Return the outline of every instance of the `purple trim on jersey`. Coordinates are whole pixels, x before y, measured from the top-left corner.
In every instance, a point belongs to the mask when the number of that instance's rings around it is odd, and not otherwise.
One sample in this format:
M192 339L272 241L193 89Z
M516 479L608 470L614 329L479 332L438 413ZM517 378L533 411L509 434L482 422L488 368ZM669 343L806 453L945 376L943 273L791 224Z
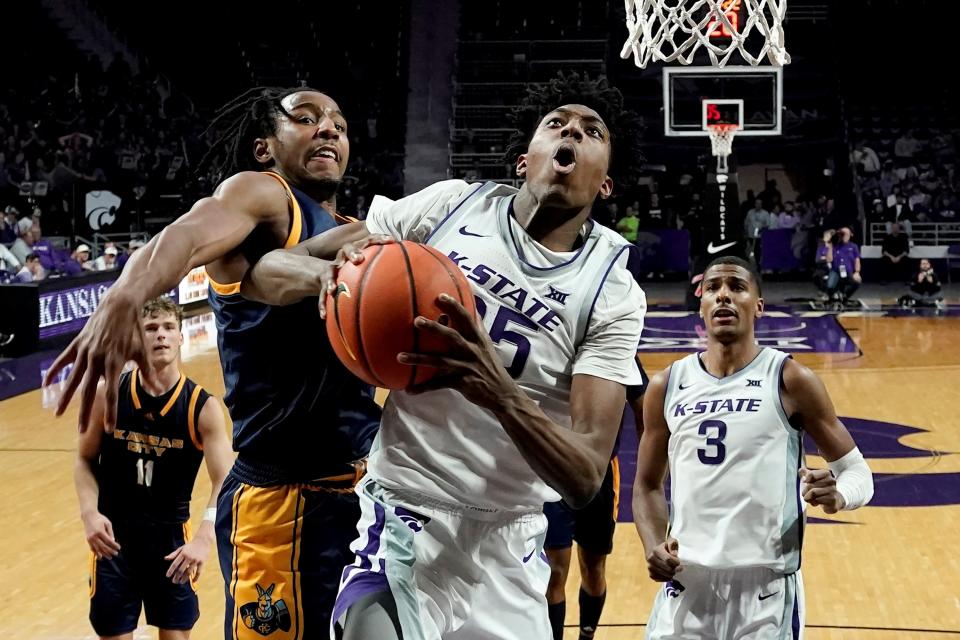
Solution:
M341 590L336 599L333 611L332 620L335 625L346 614L350 607L362 598L370 594L389 591L390 587L386 575L379 573L364 571L356 574Z
M798 555L797 570L802 566L802 553L805 524L803 507L800 495L800 488L801 482L798 472L796 480L796 489L795 494L797 509L797 514L799 526ZM804 465L804 453L801 445L798 462L798 466Z
M664 418L665 422L667 421L668 413L668 409L667 400L669 396L670 382L672 375L672 369L674 362L669 365L667 369L667 377L665 390L664 395L662 411ZM623 430L623 425L621 425L621 434Z
M476 189L458 203L434 228L428 236L423 242L423 244L429 244L430 241L440 228L468 201L481 190L491 183L481 183Z
M560 264L548 267L542 267L532 264L526 260L524 253L515 236L511 219L515 219L513 204L516 196L514 195L510 199L507 209L506 216L506 224L511 240L520 260L527 266L538 271L550 271L562 268L568 266L579 258L585 249L594 229L594 222L590 220L591 226L584 239L584 241L574 255L568 260Z
M706 351L701 351L696 354L697 360L701 370L710 377L719 382L724 382L740 375L749 370L751 366L755 363L765 350L765 348L761 348L752 360L743 367L729 375L721 378L710 373L701 357Z
M777 393L781 410L781 411L786 419L789 426L794 427L789 422L789 415L787 414L783 400L783 395L782 391L784 386L784 380L783 376L786 362L792 358L792 355L788 354L781 362L778 374L778 380ZM798 433L801 430L797 429ZM801 442L801 449L803 448Z
M589 322L598 299L607 278L609 274L618 261L620 257L624 252L629 250L629 245L623 245L609 263L606 271L599 282L597 289L583 325L583 329L586 334L589 326ZM639 335L638 337L638 346L639 344Z
M801 627L799 615L799 589L795 584L794 593L794 601L792 613L792 632L793 640L800 640L801 635ZM799 580L795 576L795 583Z
M368 571L372 569L372 562L369 556L376 554L380 546L380 539L383 531L385 520L385 508L380 504L374 501L375 519L373 524L367 529L368 541L365 547L357 552L357 556L360 560L359 568Z

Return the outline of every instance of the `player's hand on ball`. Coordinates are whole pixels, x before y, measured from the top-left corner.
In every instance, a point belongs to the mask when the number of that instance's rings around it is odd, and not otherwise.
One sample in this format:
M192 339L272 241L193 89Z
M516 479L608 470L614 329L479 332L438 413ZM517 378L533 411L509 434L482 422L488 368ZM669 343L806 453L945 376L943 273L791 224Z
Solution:
M648 567L648 572L651 579L660 582L665 582L674 578L676 574L682 571L682 566L678 556L679 544L677 540L673 538L668 538L664 542L659 544L646 556Z
M809 504L814 506L818 505L823 507L824 513L833 514L843 509L845 501L842 495L836 489L836 479L829 469L808 469L804 467L799 470L801 481L801 493L804 500Z
M436 322L421 316L415 319L415 326L422 331L433 334L441 339L446 345L441 354L400 353L397 360L403 364L435 367L440 370L440 374L426 383L408 388L408 393L420 393L445 388L456 389L477 406L493 409L502 406L504 398L517 387L506 370L489 336L482 324L466 310L464 306L445 293L438 297L437 305L450 317L447 323Z
M172 562L166 573L166 577L170 578L175 584L184 584L190 580L199 580L202 568L210 552L210 541L204 537L198 536L167 555L164 559Z
M354 264L361 264L364 259L363 250L369 246L387 244L394 242L392 237L381 234L371 234L358 241L347 243L341 247L333 261L323 261L324 265L320 267L319 276L322 294L319 303L319 313L322 320L326 315L326 297L334 293L337 286L337 273L341 267L349 261Z
M97 512L82 518L87 542L90 548L98 559L111 559L117 555L121 548L119 544L115 539L111 521L101 513Z
M66 366L73 365L56 408L56 416L62 415L79 386L80 392L79 431L84 433L88 426L100 377L105 377L105 404L104 425L107 432L112 432L116 424L119 379L124 365L131 360L137 361L144 376L151 377L152 370L145 353L145 338L140 320L141 308L140 302L122 290L113 288L102 298L97 309L80 332L54 362L44 376L43 385L48 386Z

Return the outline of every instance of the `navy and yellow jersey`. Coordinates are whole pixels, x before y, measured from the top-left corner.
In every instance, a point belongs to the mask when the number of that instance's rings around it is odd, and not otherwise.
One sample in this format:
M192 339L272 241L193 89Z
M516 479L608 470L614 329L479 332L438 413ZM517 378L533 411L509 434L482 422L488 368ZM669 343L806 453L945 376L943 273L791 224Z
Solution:
M224 399L233 421L233 445L239 456L232 472L244 483L259 486L303 482L354 474L352 462L366 456L379 424L380 410L373 399L373 389L350 374L339 362L327 340L325 327L318 313L318 297L312 297L288 306L271 306L245 299L239 294L240 284L220 284L211 280L209 301L216 316L219 349L226 391ZM336 217L275 173L266 173L280 182L287 191L292 218L285 249L337 226L348 219ZM254 233L241 248L251 265L269 249Z
M639 370L639 374L641 379L641 384L637 385L630 385L626 387L626 399L632 412L633 409L632 404L641 398L645 393L649 383L649 378L643 366L638 353L635 357L635 363ZM621 426L618 432L612 454L613 458L617 456L619 451L624 424L622 420ZM625 406L624 417L628 414ZM626 426L629 428L634 428L633 424Z
M175 524L189 521L191 496L203 454L198 429L200 413L209 396L199 385L182 375L173 389L158 397L150 396L141 386L138 369L123 373L120 379L117 424L113 434L103 434L96 474L99 486L98 509L120 527L122 523L139 524Z

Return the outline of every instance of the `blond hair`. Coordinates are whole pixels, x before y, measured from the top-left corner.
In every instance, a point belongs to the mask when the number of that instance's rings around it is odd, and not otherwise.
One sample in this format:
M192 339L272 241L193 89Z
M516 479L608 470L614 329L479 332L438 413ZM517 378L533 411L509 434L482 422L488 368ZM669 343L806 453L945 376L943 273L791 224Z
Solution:
M183 313L182 308L167 296L161 296L148 301L143 305L142 310L141 317L144 318L150 317L156 314L173 314L177 321L178 328L182 328Z

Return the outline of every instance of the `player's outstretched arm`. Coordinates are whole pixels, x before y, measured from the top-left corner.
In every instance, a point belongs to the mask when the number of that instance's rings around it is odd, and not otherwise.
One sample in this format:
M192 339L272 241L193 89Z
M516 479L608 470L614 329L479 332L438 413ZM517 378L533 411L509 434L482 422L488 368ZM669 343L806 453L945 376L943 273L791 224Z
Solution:
M345 224L308 239L289 249L279 249L266 253L249 269L241 284L241 294L246 298L269 305L280 306L296 303L306 298L320 295L335 288L336 271L348 260L356 264L363 262L362 250L372 244L381 244L392 241L388 237L369 233L363 222ZM321 299L320 309L321 317L325 314Z
M197 580L215 542L215 517L217 500L222 484L234 461L234 457L227 434L227 427L222 406L215 398L210 397L201 409L197 429L203 449L205 462L211 483L211 490L203 520L191 540L164 558L172 563L165 575L177 584L183 584L190 580Z
M650 578L657 581L670 580L680 569L677 541L666 535L668 520L668 510L664 492L663 481L667 470L669 431L663 412L663 407L669 369L653 376L643 399L642 424L638 430L642 430L638 452L637 467L633 490L633 508L635 525L644 547Z
M821 505L826 513L835 513L840 510L851 510L866 505L873 496L873 481L871 472L848 430L839 420L832 402L821 380L809 369L791 359L785 363L783 374L783 391L784 409L795 425L810 434L828 465L829 469L813 469L801 468L801 490L805 501L812 505Z
M97 426L79 435L78 449L74 472L74 482L79 502L81 518L84 526L85 537L89 546L98 558L113 558L120 550L120 546L116 541L110 520L99 512L98 507L99 487L94 470L98 462L103 434L102 423L104 411L104 386L102 382L98 387L92 410L93 424Z
M87 428L97 384L103 375L107 380L104 425L111 432L116 423L117 384L122 367L130 359L137 361L143 371L150 375L150 366L143 352L144 339L139 319L141 307L144 302L174 288L191 269L211 262L239 246L255 227L263 223L286 224L289 217L286 193L276 180L255 172L244 172L231 177L220 186L214 196L199 200L189 212L167 227L131 257L121 276L102 299L97 309L80 332L49 369L44 379L47 386L65 366L73 364L55 413L62 414L79 386L81 397L79 427L82 432Z

